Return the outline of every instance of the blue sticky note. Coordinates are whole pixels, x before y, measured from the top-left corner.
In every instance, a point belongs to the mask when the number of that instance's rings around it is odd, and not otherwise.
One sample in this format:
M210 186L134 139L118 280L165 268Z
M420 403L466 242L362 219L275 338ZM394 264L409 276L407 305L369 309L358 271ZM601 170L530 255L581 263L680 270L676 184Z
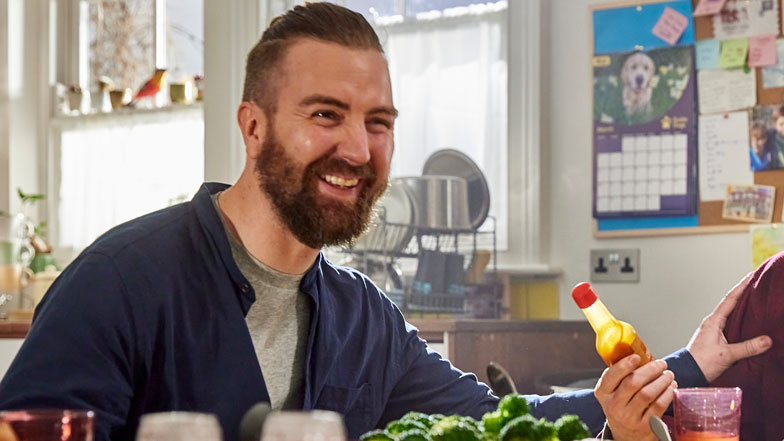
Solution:
M696 65L697 69L717 69L720 53L721 40L716 39L712 39L708 40L697 41L695 45L696 51Z
M593 11L592 16L594 36L594 54L601 54L639 50L647 51L655 48L671 47L668 43L651 32L668 7L679 13L688 19L687 26L675 44L680 45L689 45L694 43L694 28L691 0L671 0L658 3L642 3L638 5L606 9L598 9Z

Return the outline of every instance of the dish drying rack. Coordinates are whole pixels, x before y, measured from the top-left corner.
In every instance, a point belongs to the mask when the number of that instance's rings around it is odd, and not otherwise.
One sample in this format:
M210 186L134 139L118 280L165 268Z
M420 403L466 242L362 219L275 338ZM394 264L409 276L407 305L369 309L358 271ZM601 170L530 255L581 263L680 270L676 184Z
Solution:
M352 245L339 251L348 257L349 264L369 276L404 313L444 314L461 315L478 318L496 318L500 316L502 288L497 275L496 222L494 217L488 215L489 228L480 230L468 229L444 229L423 227L415 224L385 222L386 217L382 206L371 230L362 238ZM401 271L401 267L407 270L408 275L404 277ZM417 269L412 276L411 269Z

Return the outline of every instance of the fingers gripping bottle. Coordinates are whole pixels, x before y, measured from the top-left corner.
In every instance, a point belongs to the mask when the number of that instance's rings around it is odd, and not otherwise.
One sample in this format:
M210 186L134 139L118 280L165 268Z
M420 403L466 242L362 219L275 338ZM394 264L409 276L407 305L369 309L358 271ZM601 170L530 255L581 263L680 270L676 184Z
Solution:
M574 300L586 316L596 335L596 350L609 367L625 357L634 353L638 354L641 359L640 366L652 361L653 357L632 326L628 323L615 319L598 297L589 283L584 282L575 286L572 291L572 296Z

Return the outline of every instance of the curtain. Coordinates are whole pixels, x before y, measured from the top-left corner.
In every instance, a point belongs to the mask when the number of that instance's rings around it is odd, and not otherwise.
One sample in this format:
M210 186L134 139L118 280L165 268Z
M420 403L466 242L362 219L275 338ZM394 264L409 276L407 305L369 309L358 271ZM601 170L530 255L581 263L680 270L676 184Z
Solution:
M395 131L395 150L392 166L392 176L421 175L424 162L431 153L444 148L454 148L470 156L483 171L488 181L491 197L490 214L497 219L498 249L505 249L507 240L507 46L506 16L505 11L433 20L421 20L378 28L389 62L395 105L400 112Z
M62 130L60 140L60 171L58 219L58 246L80 249L88 245L103 232L118 224L150 212L191 198L202 182L204 173L204 126L201 112L192 112L185 115L167 115L155 121L140 122L131 114L107 123L91 124Z

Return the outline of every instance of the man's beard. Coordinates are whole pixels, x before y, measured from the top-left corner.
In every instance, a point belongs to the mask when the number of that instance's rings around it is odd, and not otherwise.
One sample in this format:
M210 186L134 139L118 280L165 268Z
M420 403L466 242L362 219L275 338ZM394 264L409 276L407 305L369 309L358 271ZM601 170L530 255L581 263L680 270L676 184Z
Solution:
M318 249L325 245L346 245L361 235L367 228L375 202L386 190L388 181L387 176L378 177L370 165L353 166L342 160L325 155L302 168L286 151L277 138L270 121L256 166L256 171L259 175L261 188L269 197L277 215L297 239L310 248ZM344 202L321 194L318 188L321 177L327 174L360 178L361 187L353 204Z

